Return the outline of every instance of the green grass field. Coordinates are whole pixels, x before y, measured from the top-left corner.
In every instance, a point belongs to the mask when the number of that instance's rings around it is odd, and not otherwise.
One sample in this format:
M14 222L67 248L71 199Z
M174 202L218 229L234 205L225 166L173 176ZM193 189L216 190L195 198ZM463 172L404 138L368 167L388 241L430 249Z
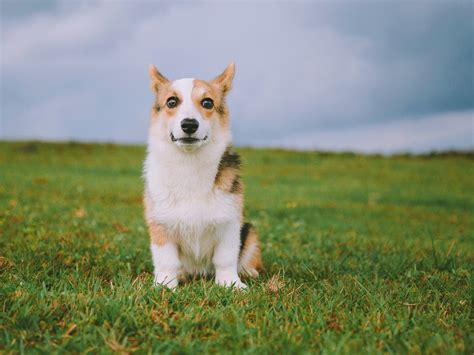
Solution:
M152 269L148 238L143 218L141 166L145 147L83 144L3 143L0 148L0 352L56 352L221 353L379 353L474 353L471 316L474 251L474 162L472 154L451 154L420 157L387 157L295 152L276 150L240 149L244 163L244 179L246 183L246 215L261 234L266 269L258 280L248 282L249 290L240 292L214 286L212 281L200 280L180 286L175 292L152 287Z

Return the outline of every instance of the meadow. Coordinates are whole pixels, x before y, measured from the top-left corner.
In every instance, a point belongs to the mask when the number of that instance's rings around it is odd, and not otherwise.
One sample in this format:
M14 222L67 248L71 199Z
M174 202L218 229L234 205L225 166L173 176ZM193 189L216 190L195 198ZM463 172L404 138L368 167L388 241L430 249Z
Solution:
M18 142L0 142L0 353L49 353L70 352L93 353L332 353L473 353L472 310L472 277L474 258L474 153L391 157L241 148L246 186L246 215L262 236L265 269L258 280L248 282L248 291L235 291L215 286L211 280L197 280L180 286L175 292L153 287L149 243L142 210L142 185L141 170L145 147L103 144Z

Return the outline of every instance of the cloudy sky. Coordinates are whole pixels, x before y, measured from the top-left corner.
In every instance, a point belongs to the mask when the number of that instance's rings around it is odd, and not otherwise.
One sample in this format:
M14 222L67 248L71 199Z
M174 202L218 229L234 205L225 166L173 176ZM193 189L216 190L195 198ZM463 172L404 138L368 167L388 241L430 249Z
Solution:
M189 77L211 79L222 71L228 63L235 61L237 66L234 88L228 99L235 142L240 145L293 147L301 149L354 150L368 152L387 152L474 148L473 1L337 2L224 2L174 3L146 0L69 1L49 0L1 0L1 96L0 139L80 140L145 143L152 95L149 90L148 63L154 63L170 79Z

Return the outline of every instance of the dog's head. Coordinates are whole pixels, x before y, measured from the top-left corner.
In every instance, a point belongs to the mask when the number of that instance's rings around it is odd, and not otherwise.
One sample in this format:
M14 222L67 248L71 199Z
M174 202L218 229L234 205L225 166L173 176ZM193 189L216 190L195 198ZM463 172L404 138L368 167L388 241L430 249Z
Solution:
M152 108L151 119L153 138L163 140L175 145L184 151L188 152L195 151L216 139L220 134L229 130L228 113L225 97L231 88L235 70L235 66L232 62L221 74L211 81L192 79L182 79L174 81L169 81L158 71L154 65L150 65L149 71L151 79L151 89L156 98Z

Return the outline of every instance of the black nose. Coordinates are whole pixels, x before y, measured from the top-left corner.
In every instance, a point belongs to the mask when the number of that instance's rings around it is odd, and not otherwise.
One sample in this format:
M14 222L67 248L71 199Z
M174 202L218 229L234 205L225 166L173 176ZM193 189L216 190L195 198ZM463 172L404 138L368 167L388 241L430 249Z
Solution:
M188 134L192 134L196 132L199 126L199 122L195 119L191 118L184 118L181 122L181 127L184 132Z

